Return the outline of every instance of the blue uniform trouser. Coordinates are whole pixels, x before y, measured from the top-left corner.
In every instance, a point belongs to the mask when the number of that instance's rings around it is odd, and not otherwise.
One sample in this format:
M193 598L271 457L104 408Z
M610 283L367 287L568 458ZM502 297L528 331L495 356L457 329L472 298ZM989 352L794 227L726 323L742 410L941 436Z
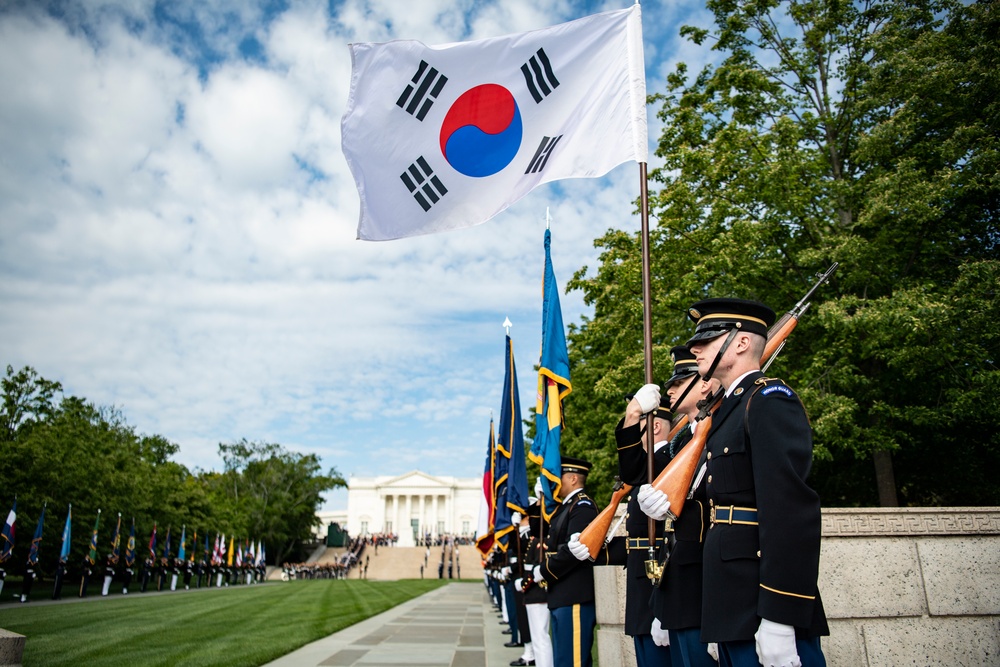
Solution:
M662 647L655 644L651 635L646 634L633 636L637 667L672 667L671 652L670 647Z
M511 630L511 642L516 643L521 643L517 619L516 604L514 592L514 586L512 581L508 581L503 584L504 588L504 600L506 607L508 624Z
M760 664L757 657L755 640L740 641L719 643L720 667L756 667ZM826 667L826 662L820 646L819 637L807 639L796 639L796 648L803 667Z
M596 622L595 606L593 602L551 609L551 616L554 662L554 667L592 667L591 653Z
M674 667L717 667L717 662L707 653L707 644L701 642L700 635L700 628L688 628L681 630L670 630L670 651Z
M488 582L490 589L491 595L497 607L499 608L502 602L500 591L500 586L497 580L491 577Z

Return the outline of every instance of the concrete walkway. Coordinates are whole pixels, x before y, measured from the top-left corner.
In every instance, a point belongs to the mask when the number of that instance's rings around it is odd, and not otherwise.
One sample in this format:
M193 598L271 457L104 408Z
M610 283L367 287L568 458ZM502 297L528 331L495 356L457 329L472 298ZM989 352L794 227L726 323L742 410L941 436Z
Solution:
M403 665L422 667L505 667L520 657L522 649L504 647L509 636L501 634L503 628L482 583L451 583L306 646L264 666L269 667L357 666L362 667L385 667Z

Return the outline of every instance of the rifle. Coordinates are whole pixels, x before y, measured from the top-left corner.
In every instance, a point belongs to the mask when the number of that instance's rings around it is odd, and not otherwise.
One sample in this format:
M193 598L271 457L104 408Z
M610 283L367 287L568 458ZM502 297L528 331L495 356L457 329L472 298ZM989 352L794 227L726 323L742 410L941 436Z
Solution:
M612 496L609 503L591 522L581 533L579 539L582 544L586 545L591 559L595 559L604 543L607 534L619 505L623 498L634 488L617 478L612 490ZM683 421L674 425L667 437L668 442L686 425L686 416Z
M699 464L711 427L712 414L721 402L725 392L721 387L706 400L696 417L698 425L695 435L690 441L651 483L653 487L665 493L670 501L668 520L675 521L681 513ZM763 357L766 361L761 370L766 370L784 346L788 337L797 325L799 319L810 306L810 298L819 287L827 281L840 264L835 261L816 281L803 297L769 329ZM605 519L601 517L608 509L598 515L580 535L580 541L588 547L591 558L595 558L605 540L610 523L618 504L613 497L609 508L614 507ZM668 439L670 439L688 423L687 415L682 415L672 429Z
M712 396L708 398L696 417L698 427L694 437L657 477L652 483L653 487L665 493L670 501L669 520L676 520L681 513L705 446L712 425L712 414L721 402L725 392L721 386ZM768 331L767 340L762 357L767 360L761 370L766 370L783 348L788 337L795 328L800 318L810 306L809 300L815 291L826 282L840 264L836 262L818 277L816 282L791 310L784 314Z

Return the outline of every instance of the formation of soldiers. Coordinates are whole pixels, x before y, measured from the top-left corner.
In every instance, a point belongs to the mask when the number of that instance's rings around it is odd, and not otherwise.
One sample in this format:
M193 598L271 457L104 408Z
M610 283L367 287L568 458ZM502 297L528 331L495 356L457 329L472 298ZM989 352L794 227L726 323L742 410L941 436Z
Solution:
M107 596L114 592L116 582L121 585L121 595L128 595L130 591L174 591L181 587L185 589L208 587L227 587L231 585L247 585L263 582L266 576L266 567L264 563L247 563L240 566L213 565L206 559L197 561L175 558L156 558L149 556L137 567L120 562L109 553L103 566L93 563L86 556L78 568L72 568L63 559L58 562L54 573L51 599L60 601L69 590L71 595L82 598L89 596L91 583L99 577L104 577L100 595ZM43 581L37 567L30 566L25 573L19 598L22 603L30 601L33 590Z
M630 486L624 520L626 536L605 540L596 553L579 537L598 515L598 508L583 490L591 463L566 457L562 461L562 503L546 526L537 517L537 504L527 518L514 513L515 534L504 550L496 549L486 561L486 585L511 637L506 645L525 649L510 665L569 666L590 665L595 623L593 567L614 564L626 568L625 633L633 638L637 666L809 667L825 665L819 637L830 634L817 585L820 541L820 498L806 483L812 460L811 429L801 400L782 380L767 377L760 369L769 328L775 323L775 312L762 303L738 299L709 299L693 304L688 313L696 328L688 344L672 348L673 372L663 387L647 383L632 396L615 431L620 481ZM678 498L650 484L646 460L651 446L656 478L675 461L693 462Z
M313 562L291 563L286 562L282 566L282 580L286 581L293 580L334 579L347 579L354 563L348 564L339 562L319 563Z

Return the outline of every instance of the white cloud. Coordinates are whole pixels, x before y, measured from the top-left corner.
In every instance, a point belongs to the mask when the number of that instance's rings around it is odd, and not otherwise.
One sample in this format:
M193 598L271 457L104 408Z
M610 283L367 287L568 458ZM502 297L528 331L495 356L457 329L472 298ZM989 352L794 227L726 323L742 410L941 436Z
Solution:
M479 474L491 407L499 418L504 346L502 319L511 317L524 414L534 395L532 368L538 354L545 207L552 207L555 271L563 287L580 265L597 266L593 240L610 227L636 228L637 168L623 165L605 179L569 181L539 189L484 226L384 244L355 241L358 195L340 150L340 124L351 75L347 41L414 38L437 43L537 28L584 13L571 2L439 2L345 1L331 17L324 2L295 2L275 16L242 1L171 3L156 10L151 2L68 4L60 21L37 11L0 13L0 144L0 364L28 365L99 405L117 405L140 432L160 434L181 445L180 462L204 468L219 467L216 444L240 438L261 439L320 454L344 474L400 473L415 467L462 476ZM565 319L572 323L585 309L580 294L562 295ZM243 58L240 47L250 36L259 42L259 53Z

